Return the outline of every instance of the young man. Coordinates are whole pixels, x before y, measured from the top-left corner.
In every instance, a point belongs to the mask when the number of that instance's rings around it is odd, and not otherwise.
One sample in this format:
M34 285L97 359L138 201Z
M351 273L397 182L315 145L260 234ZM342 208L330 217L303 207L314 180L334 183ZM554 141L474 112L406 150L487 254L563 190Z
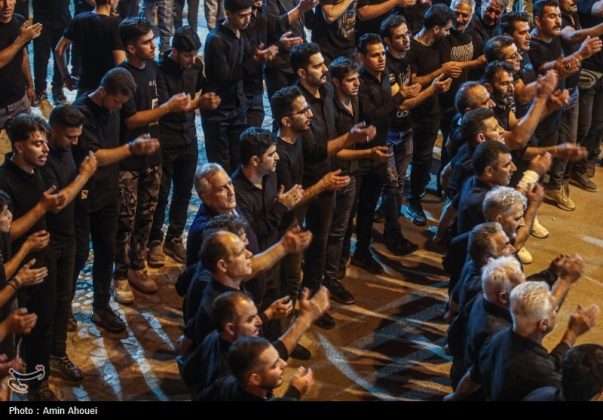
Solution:
M170 40L174 32L173 21L173 4L174 0L142 0L141 9L139 15L145 18L150 22L153 22L154 11L157 7L157 18L158 24L154 31L158 32L160 37L159 49L161 53L169 50Z
M321 0L315 16L312 27L312 41L319 45L320 49L328 65L336 58L341 56L354 59L357 53L356 46L356 30L357 6L358 0L346 0L342 1L330 0Z
M162 145L161 149L162 160L161 183L156 210L149 238L149 264L154 267L163 265L165 261L164 253L179 263L185 263L186 252L181 238L186 221L186 214L192 190L198 151L195 118L196 108L202 112L214 109L220 104L220 98L212 92L201 92L205 87L205 78L203 74L203 64L197 56L201 43L196 31L188 25L177 30L172 42L173 50L165 53L159 63L157 78L157 89L160 103L168 102L169 98L181 92L185 92L194 98L199 91L199 96L195 98L184 112L170 113L159 120L159 131ZM173 190L169 213L169 223L164 242L162 228L164 223L168 197L172 183Z

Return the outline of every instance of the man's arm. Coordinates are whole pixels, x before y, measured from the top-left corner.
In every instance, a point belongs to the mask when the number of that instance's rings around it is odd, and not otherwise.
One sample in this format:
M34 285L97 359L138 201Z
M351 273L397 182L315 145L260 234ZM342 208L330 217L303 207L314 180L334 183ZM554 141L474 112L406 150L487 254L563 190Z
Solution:
M26 81L27 89L27 95L30 101L33 102L35 95L34 85L31 70L28 52L25 48L24 50L22 64L22 71Z
M338 1L336 0L335 3L329 4L321 4L320 6L326 21L329 23L335 22L348 8L354 0L342 0Z
M52 187L44 192L39 202L25 214L12 222L10 230L10 235L12 242L24 234L42 217L49 211L59 211L64 205L65 197L63 191L56 192L56 187Z
M26 53L26 49L24 48L28 42L40 36L42 31L42 25L39 23L29 26L25 22L20 30L20 34L12 44L6 48L0 51L0 68L4 67L22 50Z
M141 136L129 143L114 148L98 149L95 153L97 163L99 167L110 165L134 155L145 155L154 153L159 147L159 143L157 139Z
M72 45L72 41L64 36L58 41L55 51L56 63L67 88L70 90L74 90L77 86L77 78L71 76L68 71L67 54L68 49Z
M180 93L171 97L168 101L153 109L139 111L128 118L123 120L127 128L131 130L132 129L145 126L155 121L172 112L185 112L190 105L191 98L189 94Z
M378 4L368 5L358 8L357 13L360 20L367 20L375 18L383 15L388 12L396 6L399 0L386 0L385 2Z

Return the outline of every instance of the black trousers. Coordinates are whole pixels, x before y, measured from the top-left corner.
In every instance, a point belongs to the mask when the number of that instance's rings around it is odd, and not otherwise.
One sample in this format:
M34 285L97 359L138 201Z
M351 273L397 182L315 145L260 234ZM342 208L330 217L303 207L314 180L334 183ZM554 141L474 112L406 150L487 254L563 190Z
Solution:
M52 53L54 59L52 85L53 89L63 89L63 82L61 74L56 63L56 58L54 55L54 49L62 36L66 27L56 22L41 20L35 21L42 23L43 27L41 35L33 41L34 63L34 85L36 93L39 94L46 91L48 62Z
M245 114L242 112L234 112L227 115L222 118L217 118L213 116L209 118L202 117L202 125L205 138L206 155L209 162L219 163L228 174L230 174L240 167L240 135L247 127L245 119Z
M76 202L76 210L75 224L76 232L76 249L75 266L73 278L75 283L89 256L90 240L94 252L93 267L92 272L94 297L93 308L105 308L109 305L112 276L118 220L117 197L115 203L98 210L90 212L78 210Z
M74 293L74 289L73 274L75 262L75 237L67 239L51 240L49 247L48 256L49 266L53 268L49 272L49 276L54 276L53 282L56 284L56 308L54 316L52 356L62 357L66 355L66 349L67 327L69 315L71 311L71 304Z
M440 116L438 115L415 119L413 126L413 156L410 180L411 187L410 190L410 198L417 199L425 192L425 188L429 182L432 163L433 148L436 140L438 131L440 124Z
M138 11L139 9L138 5L140 0L120 0L118 6L118 10L121 20L125 19L125 18L134 16L138 15Z
M167 203L170 190L173 184L172 198L169 210L169 224L166 235L166 239L178 238L182 235L187 217L187 211L191 195L197 163L198 151L196 142L176 148L162 148L162 172L159 196L148 244L154 245L161 242L163 238L162 228L165 220Z

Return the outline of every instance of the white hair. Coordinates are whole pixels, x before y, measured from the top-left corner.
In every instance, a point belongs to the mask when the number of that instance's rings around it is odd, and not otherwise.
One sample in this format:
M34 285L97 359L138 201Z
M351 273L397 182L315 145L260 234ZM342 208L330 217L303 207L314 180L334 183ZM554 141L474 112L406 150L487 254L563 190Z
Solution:
M488 221L492 221L497 215L506 216L511 212L516 203L520 203L525 211L527 204L527 199L525 195L513 188L502 186L498 186L488 191L485 197L482 206L483 213Z
M508 0L483 0L481 4L481 7L485 7L487 5L491 3L496 3L503 7L503 11L507 11L506 10L508 4Z
M499 293L505 293L509 294L515 286L515 283L510 279L514 276L524 276L519 261L513 256L504 256L497 258L490 258L487 263L482 269L481 278L482 289L488 301L493 302Z
M213 175L219 172L227 173L219 164L215 163L206 163L196 172L194 181L194 185L197 192L200 197L204 193L208 193L211 188L211 184L209 180Z
M465 4L470 6L471 12L472 14L475 10L475 6L476 6L475 0L452 0L450 5L451 11L455 5L458 5Z
M552 296L549 286L545 282L535 281L527 281L517 286L512 290L510 300L511 315L512 315L514 327L527 327L550 317L551 313L554 309L552 300Z

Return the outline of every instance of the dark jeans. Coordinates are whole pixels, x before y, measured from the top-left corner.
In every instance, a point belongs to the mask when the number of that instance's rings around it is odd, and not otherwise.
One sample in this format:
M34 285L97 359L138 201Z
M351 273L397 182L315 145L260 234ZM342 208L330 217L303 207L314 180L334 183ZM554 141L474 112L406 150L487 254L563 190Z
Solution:
M570 98L568 103L564 108L561 117L558 144L569 143L576 143L579 112L579 90L577 87L570 91ZM559 189L563 183L569 180L573 164L566 158L564 159L555 159L553 165L554 170L551 171L548 187L552 188Z
M54 54L54 49L63 34L65 27L59 25L55 22L42 20L35 21L43 24L43 30L40 36L33 41L34 63L33 62L34 72L34 85L36 94L40 94L46 92L47 82L47 74L48 62L52 53L54 60L52 86L53 90L58 90L63 88L63 79L56 63L56 57Z
M265 117L265 112L263 102L263 93L253 96L248 96L247 100L248 100L245 110L246 119L248 127L256 127L261 128Z
M588 89L580 89L578 129L578 143L587 149L588 153L587 158L574 163L573 168L574 172L585 174L587 170L587 164L588 160L596 158L603 133L603 78L599 78L593 86Z
M98 210L92 212L78 211L77 204L75 221L76 235L76 253L74 275L74 284L76 283L80 273L89 257L90 238L94 255L92 270L94 297L93 308L105 308L109 305L113 266L115 251L115 240L117 232L118 215L117 202Z
M346 232L351 221L351 215L353 208L356 195L356 181L353 175L351 181L346 187L336 192L336 201L335 208L338 210L334 212L328 237L327 248L327 256L325 274L325 278L331 280L338 279L341 268L345 266L345 261L342 261L343 256L350 253L343 253Z
M432 163L433 148L437 137L438 129L440 125L440 116L439 115L421 118L416 118L413 125L413 154L411 174L411 179L410 198L418 200L425 191L425 188L429 182Z
M196 142L178 148L162 149L162 172L160 189L154 218L148 242L153 245L159 243L164 239L162 229L165 219L165 214L171 186L173 184L172 198L169 210L169 224L166 235L167 239L181 238L186 222L187 212L192 190L198 154Z
M57 300L56 301L56 309L54 317L52 356L62 357L66 355L66 344L68 319L71 312L71 304L74 291L73 276L75 261L75 238L68 239L52 240L49 246L48 257L49 263L54 269L49 271L49 276L54 276L55 278Z
M318 290L322 284L323 277L325 272L327 255L327 243L331 224L335 208L335 193L332 191L325 191L313 199L309 204L306 213L305 221L306 227L312 233L313 237L309 246L305 251L304 256L303 285L313 291Z
M407 171L412 159L413 152L412 129L404 132L390 131L389 130L387 144L389 148L389 152L395 154L387 162L387 178L383 188L384 198L392 198L397 200L397 208L399 209L403 202L405 195L405 187L407 179Z
M211 118L202 118L202 125L205 138L206 155L209 162L218 162L229 175L233 172L240 166L240 135L246 127L246 123L244 119L244 114L237 112L225 117L221 119Z
M197 32L198 22L199 0L186 0L188 4L187 19L189 27L190 25ZM183 12L185 4L185 0L179 0L174 0L173 13L174 28L177 29L183 26Z
M121 20L122 20L128 17L137 16L139 8L138 7L139 0L120 0L118 4L118 10Z

